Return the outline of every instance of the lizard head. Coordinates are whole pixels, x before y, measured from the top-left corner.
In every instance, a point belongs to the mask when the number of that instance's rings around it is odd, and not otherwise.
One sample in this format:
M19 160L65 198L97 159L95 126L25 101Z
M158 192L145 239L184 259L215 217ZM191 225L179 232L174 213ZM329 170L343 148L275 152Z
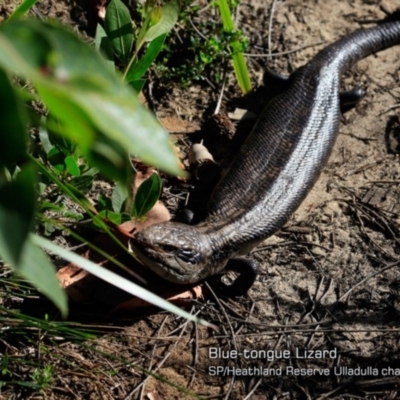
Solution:
M210 261L210 257L212 253L210 243L206 235L200 232L196 227L184 224L172 222L166 222L153 225L137 233L130 244L141 261L154 272L165 279L175 283L193 283L202 279L208 275L208 270L206 267Z

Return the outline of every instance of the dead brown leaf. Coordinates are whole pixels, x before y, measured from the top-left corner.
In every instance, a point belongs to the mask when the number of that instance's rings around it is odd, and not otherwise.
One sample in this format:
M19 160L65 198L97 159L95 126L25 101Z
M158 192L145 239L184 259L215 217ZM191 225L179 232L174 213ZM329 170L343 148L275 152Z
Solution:
M200 126L193 122L185 120L173 115L159 118L159 120L162 125L168 132L173 133L192 133L196 131L200 130Z

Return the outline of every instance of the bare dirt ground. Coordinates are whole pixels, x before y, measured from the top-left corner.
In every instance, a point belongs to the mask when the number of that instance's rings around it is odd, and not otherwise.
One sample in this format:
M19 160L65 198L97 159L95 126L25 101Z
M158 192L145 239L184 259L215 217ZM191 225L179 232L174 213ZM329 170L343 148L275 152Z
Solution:
M317 184L285 227L252 252L252 256L261 264L260 276L247 297L236 301L212 298L193 304L193 311L220 327L218 333L177 320L173 315L155 314L132 321L126 316L124 328L93 342L98 354L85 345L67 343L51 349L59 360L54 366L54 379L50 388L38 393L12 387L4 389L4 398L44 398L132 399L141 398L181 399L188 396L170 382L203 398L250 399L399 399L400 369L400 294L400 263L400 166L399 162L400 140L400 45L363 59L344 75L342 82L346 90L360 84L368 93L357 106L342 117L339 136L332 155ZM342 0L310 1L292 0L275 2L271 16L272 5L270 0L242 0L237 13L237 24L250 38L248 63L255 83L266 67L286 75L305 63L324 45L358 28L372 26L400 6L400 1ZM218 89L192 87L186 90L177 89L157 100L162 115L174 115L202 122L206 114L206 106L216 102ZM38 9L85 29L89 26L87 7L76 3L39 2ZM164 382L136 370L134 364L155 372L169 382ZM305 349L329 351L316 358L306 358ZM225 376L227 369L214 370L218 367L237 367L237 376ZM224 105L234 91L232 78L224 99ZM14 343L12 348L29 357L29 351ZM275 358L263 357L262 350L275 351ZM32 345L34 354L45 363L51 362L44 353L39 357ZM212 358L211 347L223 352ZM267 58L269 42L271 53L285 53ZM105 357L105 353L115 355L114 359ZM248 358L244 351L255 351ZM262 370L267 375L259 376L256 372ZM235 358L234 349L242 354Z

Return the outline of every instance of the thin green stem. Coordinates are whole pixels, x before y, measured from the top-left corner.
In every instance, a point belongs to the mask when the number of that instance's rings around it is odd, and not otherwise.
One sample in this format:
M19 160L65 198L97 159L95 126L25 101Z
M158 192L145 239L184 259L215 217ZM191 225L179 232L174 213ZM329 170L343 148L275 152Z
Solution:
M251 91L252 87L245 59L243 53L234 49L240 47L240 41L234 41L230 44L232 51L232 57L235 73L239 86L243 93L247 93ZM235 31L235 25L233 20L231 14L227 0L218 0L218 4L224 29L229 32Z

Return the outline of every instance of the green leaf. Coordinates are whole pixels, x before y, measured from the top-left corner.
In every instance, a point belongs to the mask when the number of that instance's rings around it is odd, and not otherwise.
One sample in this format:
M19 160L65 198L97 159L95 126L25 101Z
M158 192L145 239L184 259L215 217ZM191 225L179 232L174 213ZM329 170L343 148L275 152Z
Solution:
M53 148L54 147L50 140L49 135L48 128L47 130L46 122L47 118L43 117L41 117L40 121L39 132L39 136L42 147L46 154L47 155Z
M100 195L98 201L98 208L100 212L99 214L103 216L107 215L105 214L100 213L104 210L104 211L111 210L112 206L111 204L111 200L103 193L101 194Z
M94 177L92 176L86 175L82 175L71 179L70 184L73 186L83 194L87 193L91 190L94 179Z
M57 120L53 115L49 114L46 119L46 124L48 137L51 143L61 150L65 155L69 155L75 152L76 148L76 143L65 135L60 134L59 132L63 132L65 126L62 121Z
M107 63L110 67L114 68L114 57L113 53L112 46L103 27L99 24L97 24L96 32L95 37L95 47L103 56L107 62Z
M16 163L26 152L27 138L25 125L26 121L25 115L23 107L4 72L0 69L0 105L1 103L0 112L0 167Z
M0 65L35 84L39 94L51 113L59 120L63 131L58 133L65 135L81 146L80 150L83 156L94 148L99 140L102 146L102 135L106 135L112 142L116 142L126 151L142 159L146 163L151 164L172 174L182 175L168 136L151 114L142 106L133 90L121 82L110 69L104 60L94 49L79 41L72 33L52 24L33 20L19 20L0 26ZM111 156L118 153L118 149L111 149Z
M11 20L20 18L26 14L36 3L39 0L24 0L13 12L10 16L6 21L6 22L11 21Z
M173 0L163 6L161 10L161 16L158 22L147 30L144 36L143 40L148 42L152 41L156 38L171 31L178 19L180 8L178 0Z
M128 192L126 187L127 186L120 183L118 183L116 187L115 187L113 191L111 200L112 202L112 209L117 213L122 212L125 200L128 198Z
M141 184L137 191L134 201L132 209L131 215L137 218L143 217L155 204L159 198L161 193L162 182L158 174L154 173L150 177Z
M9 22L1 26L0 45L0 63L12 73L26 76L30 76L42 73L46 73L46 69L41 67L46 65L48 55L51 53L52 49L48 38L39 32L34 31L31 26L31 20L29 21L21 21Z
M120 60L126 64L128 63L133 42L133 32L131 19L128 8L123 4L121 0L111 0L107 8L105 20L105 30L114 52Z
M71 143L80 145L82 153L87 152L91 147L95 138L95 129L91 120L78 104L71 98L71 94L66 93L66 91L56 85L51 85L49 82L43 85L38 84L37 88L42 100L46 103L52 116L57 118L56 122L54 118L47 121L47 126L49 130L53 132L52 139L54 141L56 133L62 138Z
M34 169L31 165L27 164L22 169L14 181L4 184L0 188L0 256L4 258L7 262L15 266L18 266L23 253L23 249L31 227L34 213L36 196L34 186L36 179L36 173Z
M63 216L67 218L71 218L79 221L83 219L83 215L82 213L78 213L77 211L72 209L72 210L67 211L63 213Z
M56 230L55 224L49 221L45 221L43 225L44 229L44 234L45 236L49 236L53 234Z
M163 34L154 39L149 45L143 57L135 64L130 68L126 75L125 81L128 82L136 81L141 78L150 66L155 59L159 53L164 43L167 34Z
M119 143L105 136L99 137L98 139L93 145L91 150L86 155L87 160L89 161L90 165L97 167L101 171L103 175L110 179L114 179L120 181L127 181L129 177L131 167L128 156L126 152Z
M110 221L116 225L120 225L122 222L122 214L113 212L113 211L108 210L107 212L106 210L106 218Z
M51 210L56 212L60 212L64 210L65 209L65 205L61 204L60 205L52 203L47 201L44 201L39 205L38 210L39 212L43 212L46 210Z
M73 156L67 156L64 161L68 172L69 172L69 174L75 177L81 176L80 175L80 170L78 165L77 162Z
M99 227L102 228L102 224L99 224L99 218L100 216L103 221L107 220L111 222L116 225L120 225L125 222L127 221L131 221L131 217L128 214L124 213L117 213L112 211L108 209L103 209L105 210L100 211L98 215L93 220L94 225Z
M64 154L56 147L53 147L49 152L47 155L47 158L49 162L53 167L59 175L65 171L64 157Z
M28 280L57 306L65 318L68 310L67 299L65 293L61 288L55 274L55 269L49 261L44 253L33 241L34 236L30 235L23 248L21 255L21 259L18 263L13 265L16 272Z

